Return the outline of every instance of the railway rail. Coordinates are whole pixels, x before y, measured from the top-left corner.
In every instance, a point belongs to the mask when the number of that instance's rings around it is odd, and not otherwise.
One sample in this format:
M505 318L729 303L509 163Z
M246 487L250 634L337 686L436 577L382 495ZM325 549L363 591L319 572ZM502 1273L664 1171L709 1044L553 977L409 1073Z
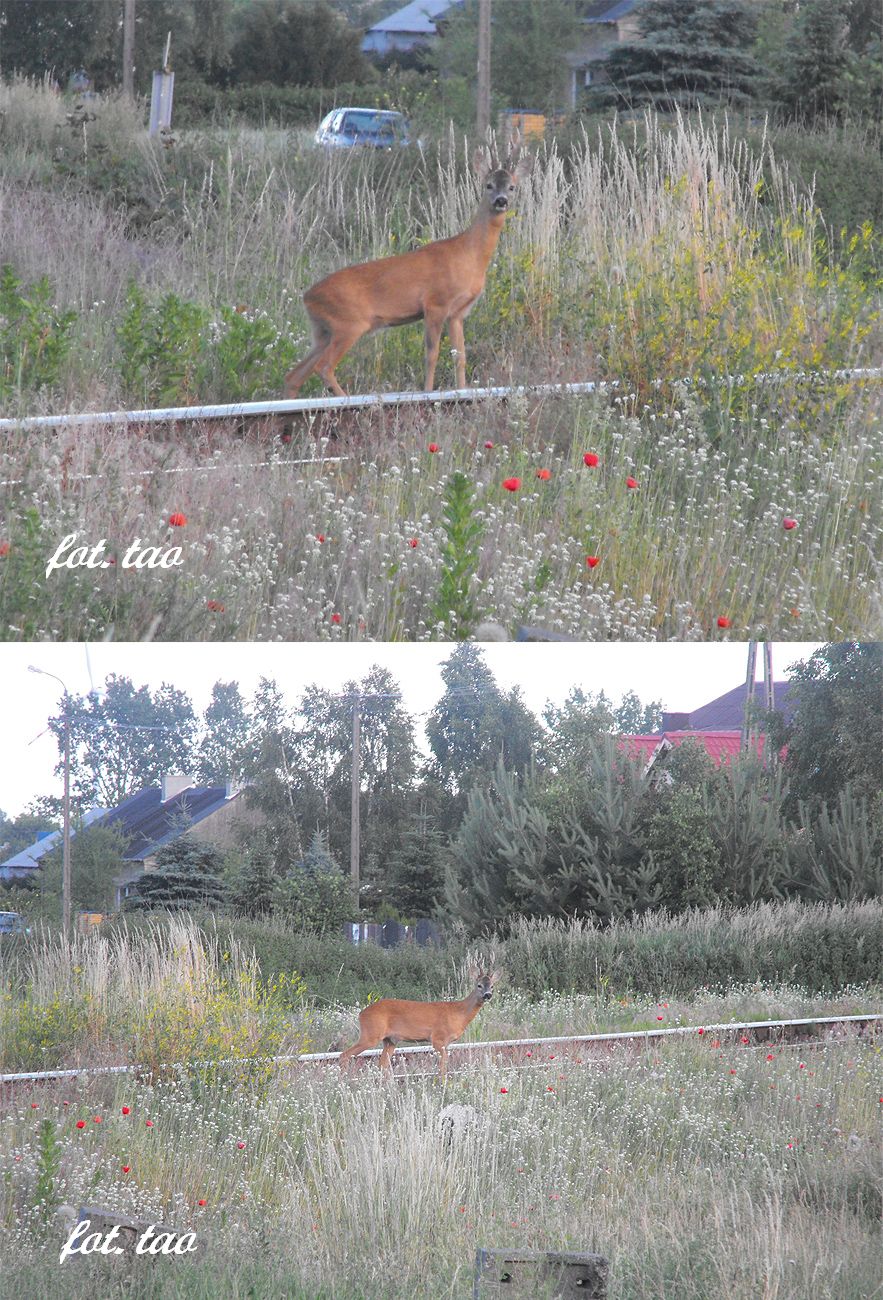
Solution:
M369 408L470 404L484 401L536 396L540 397L581 396L629 391L628 386L620 380L479 387L431 391L415 391L223 404L72 413L0 418L0 432L76 426L136 426L219 420L238 421L272 416L315 415L327 412L338 413ZM764 372L750 376L720 376L718 382L723 386L745 382L760 384L783 378L810 383L825 380L847 382L883 379L883 367L856 367L814 372ZM707 386L710 380L683 377L670 381L672 385ZM661 388L663 380L656 380L653 385Z
M674 1038L702 1037L717 1045L755 1047L771 1045L815 1047L838 1041L874 1042L883 1032L883 1013L778 1020L729 1022L634 1031L452 1043L449 1048L453 1073L458 1061L487 1067L501 1063L533 1069L601 1059L622 1048L638 1052ZM106 1066L87 1066L43 1071L0 1074L0 1091L77 1077L138 1074L148 1068L142 1064ZM281 1066L325 1066L339 1060L339 1050L262 1058L225 1058L213 1061L167 1063L167 1069L230 1065L241 1067L251 1060ZM392 1060L399 1074L410 1074L435 1052L428 1044L400 1047ZM380 1049L369 1049L353 1062L356 1066L380 1055Z

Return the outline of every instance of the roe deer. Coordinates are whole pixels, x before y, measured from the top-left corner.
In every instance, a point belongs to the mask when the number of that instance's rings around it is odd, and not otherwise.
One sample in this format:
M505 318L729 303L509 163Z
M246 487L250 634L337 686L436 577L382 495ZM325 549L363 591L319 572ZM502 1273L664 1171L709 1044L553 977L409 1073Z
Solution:
M371 1004L359 1013L360 1035L359 1040L340 1055L340 1065L368 1049L384 1044L380 1059L380 1068L390 1068L390 1058L400 1041L429 1041L439 1056L440 1073L445 1074L448 1045L460 1036L492 994L493 987L499 980L500 972L481 973L471 967L469 974L476 981L473 991L462 1001L425 1002L383 999Z
M424 320L425 346L425 392L433 389L442 331L446 323L456 358L457 388L466 387L466 364L463 320L484 288L487 269L498 242L517 182L529 171L529 160L520 157L520 138L514 134L506 164L502 167L484 147L474 154L474 169L485 178L485 196L472 225L460 234L399 255L342 268L307 289L304 301L313 331L313 346L306 358L286 375L286 395L293 399L307 378L316 371L334 394L345 395L334 373L336 365L361 336L382 328Z

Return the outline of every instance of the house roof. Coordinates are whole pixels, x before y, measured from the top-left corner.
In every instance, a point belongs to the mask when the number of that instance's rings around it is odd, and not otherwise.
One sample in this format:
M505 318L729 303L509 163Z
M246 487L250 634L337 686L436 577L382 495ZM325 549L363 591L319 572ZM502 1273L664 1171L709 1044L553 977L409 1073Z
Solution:
M143 861L161 847L224 806L232 796L228 795L226 786L199 787L191 786L163 802L161 788L153 787L140 791L106 814L101 824L119 828L129 841L123 860L133 862Z
M398 34L417 34L432 36L438 32L434 21L444 16L447 11L462 4L462 0L411 0L413 1L368 28L368 32L382 32Z
M744 709L746 694L746 684L744 681L735 688L705 705L689 713L663 713L662 730L684 731L689 730L705 732L722 731L741 731L744 719ZM782 715L786 724L790 722L796 707L796 699L791 695L789 681L773 682L773 700L776 711ZM755 700L759 706L763 708L763 686L759 681L756 685Z
M582 15L582 21L589 23L613 23L635 10L638 0L596 0L593 4L588 5Z
M38 867L42 858L60 844L63 838L63 832L59 830L47 833L31 844L0 864L0 871L6 868L19 870ZM85 813L80 820L80 828L84 828L103 816L106 810L99 808L94 808ZM76 828L72 828L71 835L76 835Z
M716 731L680 730L676 731L666 731L653 735L626 736L622 738L624 745L636 756L645 757L648 766L657 757L669 749L678 747L687 741L694 741L702 747L717 766L737 756L740 751L741 731ZM763 737L757 737L755 742L759 756L763 751Z

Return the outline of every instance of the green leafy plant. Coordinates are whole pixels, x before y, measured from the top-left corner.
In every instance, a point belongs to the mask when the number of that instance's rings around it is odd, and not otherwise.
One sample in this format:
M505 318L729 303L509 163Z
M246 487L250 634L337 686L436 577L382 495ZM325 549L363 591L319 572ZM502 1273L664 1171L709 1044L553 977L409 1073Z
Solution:
M17 393L34 392L57 382L61 367L70 348L70 332L77 313L71 311L62 311L52 301L53 294L48 277L43 276L27 288L17 276L9 263L0 267L0 399L8 398Z
M475 516L473 491L467 475L461 471L456 471L446 485L443 499L442 526L446 540L441 552L442 562L442 573L432 615L433 620L443 623L446 635L456 639L466 639L479 614L470 589L479 561L479 547L483 532L483 523Z

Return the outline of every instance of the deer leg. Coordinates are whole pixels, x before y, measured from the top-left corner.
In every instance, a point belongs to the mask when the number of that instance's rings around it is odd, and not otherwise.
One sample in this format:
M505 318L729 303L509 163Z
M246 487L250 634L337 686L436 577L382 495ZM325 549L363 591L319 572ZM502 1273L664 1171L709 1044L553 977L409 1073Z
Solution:
M312 319L313 345L310 351L303 361L289 371L285 377L285 386L286 396L291 399L295 398L300 388L309 376L313 373L320 358L330 342L332 332L324 322Z
M379 1040L372 1037L361 1032L358 1041L340 1054L339 1061L340 1068L343 1068L345 1062L359 1055L364 1051L377 1046Z
M452 347L456 354L456 361L457 389L464 389L466 385L466 358L463 319L454 317L449 322L448 330Z
M315 369L336 396L346 396L345 391L340 385L334 373L335 366L358 339L368 332L368 328L360 324L345 328L339 327L333 330L330 340L315 365Z
M440 1075L444 1076L446 1072L447 1060L447 1042L443 1039L433 1037L430 1041L439 1058L439 1071Z
M379 1061L379 1065L381 1069L391 1070L391 1059L396 1047L396 1042L390 1038L383 1038L384 1046Z
M444 317L426 314L424 321L425 345L425 391L432 391L435 385L435 372L439 354L441 336L444 325Z

